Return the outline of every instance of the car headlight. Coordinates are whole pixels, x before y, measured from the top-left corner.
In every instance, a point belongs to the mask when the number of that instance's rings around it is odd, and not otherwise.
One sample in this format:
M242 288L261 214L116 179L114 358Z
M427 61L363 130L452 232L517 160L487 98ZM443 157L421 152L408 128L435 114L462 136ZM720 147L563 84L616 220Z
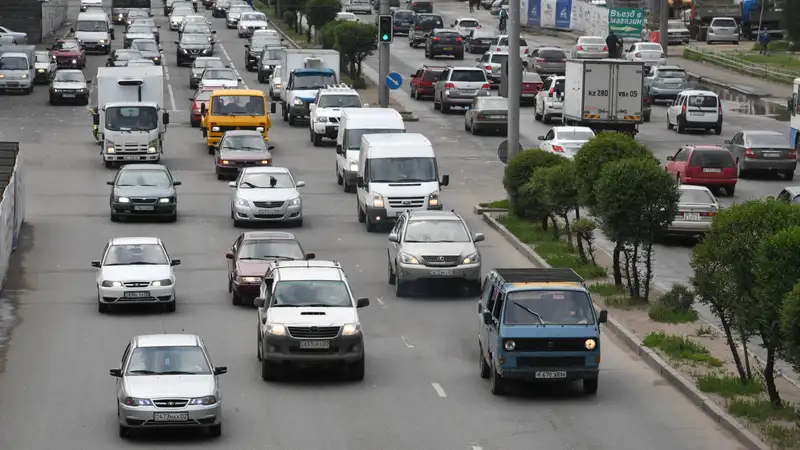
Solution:
M298 98L294 98L293 100L293 104L297 106L299 106L303 104L303 102L302 100Z
M153 281L150 286L157 287L163 287L170 286L174 283L169 279L165 279L163 280Z
M99 44L106 44L107 42L107 40L103 39L102 38L99 42Z
M267 333L272 335L279 336L285 336L286 334L286 328L283 324L273 323L268 323L267 326Z
M130 203L130 199L127 197L118 197L114 200L118 203Z
M183 53L186 54L187 52L187 50L183 48L178 49Z
M159 203L165 204L170 203L174 200L172 199L174 198L170 197L159 198Z
M263 279L259 277L249 276L240 277L242 276L237 276L237 281L241 283L260 283Z
M38 69L39 74L40 73L44 73L46 71L43 69Z
M375 193L374 192L372 202L374 207L381 208L385 206L384 198L381 194Z
M345 324L342 328L342 335L345 336L350 336L357 335L361 333L361 325L358 323L352 323L348 324Z
M428 204L431 207L440 205L439 198L439 192L437 191L435 192L434 192L429 195Z
M220 128L216 126L215 126L211 128L211 131L214 132L219 132L220 130Z
M354 172L358 171L358 161L350 161L349 163L349 167L350 171Z
M295 206L300 204L301 202L301 198L299 197L297 197L290 200L289 201L289 206Z
M158 141L156 140L154 140L149 143L147 152L150 153L156 153Z
M320 123L324 123L328 121L328 118L326 117L317 117L315 121Z
M480 258L479 254L480 253L476 252L464 258L464 259L462 263L465 264L473 264L479 262Z
M161 58L157 57L154 57L153 60L155 61L157 61Z
M206 54L210 53L211 50L209 49L204 49L203 51L202 49L202 54ZM210 41L210 38L209 39Z
M237 205L244 206L248 206L248 204L247 200L241 198L237 198L235 201L236 206Z
M123 283L118 281L114 281L104 280L101 284L102 287L112 287L116 288L123 287Z
M585 348L588 350L592 350L596 347L597 343L594 339L587 339L585 342Z
M513 351L515 349L516 345L514 341L512 340L507 340L504 342L504 346L505 350L509 351Z
M77 62L76 58L75 60L74 58L71 62L72 64L76 64Z
M122 401L125 405L134 407L141 406L153 406L152 400L141 398L131 397L127 397Z
M419 260L415 257L409 254L400 252L398 255L398 257L401 263L406 264L419 264Z
M188 403L191 405L213 405L217 403L217 399L214 395L205 396L205 397L194 398Z
M264 131L264 127L257 127L256 130L258 132L262 132Z
M271 160L269 159L265 160L262 160L261 163L263 165L271 165Z
M22 74L21 77L21 79L25 79L29 76L26 74Z
M275 87L278 88L282 87L281 86L281 84L279 83L275 83Z
M115 147L114 149L113 145L109 144L106 149L106 153L112 154L115 153ZM57 90L56 90L57 92L59 91Z

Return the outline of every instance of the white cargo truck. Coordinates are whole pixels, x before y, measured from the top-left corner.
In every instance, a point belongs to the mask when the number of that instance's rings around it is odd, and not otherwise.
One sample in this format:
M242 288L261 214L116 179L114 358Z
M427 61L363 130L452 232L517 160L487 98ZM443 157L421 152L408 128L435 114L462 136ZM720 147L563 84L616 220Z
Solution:
M645 69L644 63L614 59L603 59L599 60L568 60L566 64L565 84L563 106L563 120L565 125L584 126L589 127L596 131L616 131L633 134L638 133L638 125L644 121L644 108L643 89Z
M281 105L283 121L288 121L290 125L295 125L298 120L308 120L310 116L310 110L309 106L314 100L319 90L327 86L339 83L340 56L337 51L326 49L287 49L281 53L281 95Z
M161 66L140 66L138 67L102 67L98 69L97 82L97 93L98 105L93 115L93 120L98 129L98 139L102 146L102 155L106 167L133 162L158 162L163 152L163 139L169 119L169 113L165 110L164 95L164 76Z

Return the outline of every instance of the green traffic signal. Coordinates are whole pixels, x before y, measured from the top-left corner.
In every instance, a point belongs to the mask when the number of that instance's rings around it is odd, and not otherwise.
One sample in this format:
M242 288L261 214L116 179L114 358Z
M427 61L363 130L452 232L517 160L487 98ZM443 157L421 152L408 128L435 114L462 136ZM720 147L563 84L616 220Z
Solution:
M388 41L389 40L389 36L386 34L385 33L382 37L383 42L384 41Z

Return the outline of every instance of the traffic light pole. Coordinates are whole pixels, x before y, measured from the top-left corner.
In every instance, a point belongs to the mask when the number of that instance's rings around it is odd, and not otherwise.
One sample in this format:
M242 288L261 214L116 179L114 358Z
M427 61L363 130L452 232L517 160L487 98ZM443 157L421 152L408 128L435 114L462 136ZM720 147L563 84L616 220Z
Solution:
M385 81L390 71L390 49L391 43L380 42L379 38L379 75L378 79L379 97L380 107L387 108L389 103L389 89ZM380 15L386 15L390 14L390 7L389 0L380 0Z
M519 151L520 129L520 109L522 62L520 55L520 15L520 0L510 0L508 14L509 18L508 35L509 54L508 63L508 87L507 92L509 109L508 116L508 127L507 138L508 159L513 158Z

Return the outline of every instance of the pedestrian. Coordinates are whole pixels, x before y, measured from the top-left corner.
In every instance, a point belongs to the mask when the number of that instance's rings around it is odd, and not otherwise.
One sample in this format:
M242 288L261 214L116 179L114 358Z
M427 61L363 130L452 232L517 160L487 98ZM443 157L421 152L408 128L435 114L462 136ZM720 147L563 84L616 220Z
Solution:
M498 15L499 19L499 32L503 34L506 32L506 26L508 14L508 10L504 8L501 8Z
M617 52L618 47L619 48L620 44L620 40L612 30L606 39L606 46L608 50L608 58L616 58Z
M760 45L760 50L759 55L768 55L768 46L770 42L770 38L767 27L765 25L759 33L758 37L758 41Z
M468 0L469 5L469 9L470 13L474 12L474 8L475 0Z

